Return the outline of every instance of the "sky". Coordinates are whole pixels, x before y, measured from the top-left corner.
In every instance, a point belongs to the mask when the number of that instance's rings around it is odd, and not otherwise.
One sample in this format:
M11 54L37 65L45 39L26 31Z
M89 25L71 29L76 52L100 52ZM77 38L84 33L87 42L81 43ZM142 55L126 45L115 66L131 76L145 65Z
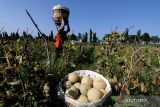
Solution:
M71 30L69 34L74 33L76 34L81 33L89 32L90 28L95 32L97 32L97 36L101 39L105 34L109 33L117 27L118 27L117 31L122 32L127 28L134 26L134 28L130 29L129 34L136 34L137 30L141 29L142 33L147 32L151 35L156 35L160 36L160 0L1 0L0 5L0 29L4 27L4 31L6 31L9 33L16 32L18 28L20 33L23 31L28 29L28 33L32 33L36 36L37 30L25 12L26 8L30 13L37 24L41 30L43 32L48 35L52 30L55 35L56 31L57 33L55 25L52 20L52 9L54 5L60 4L69 8L70 10L69 22Z

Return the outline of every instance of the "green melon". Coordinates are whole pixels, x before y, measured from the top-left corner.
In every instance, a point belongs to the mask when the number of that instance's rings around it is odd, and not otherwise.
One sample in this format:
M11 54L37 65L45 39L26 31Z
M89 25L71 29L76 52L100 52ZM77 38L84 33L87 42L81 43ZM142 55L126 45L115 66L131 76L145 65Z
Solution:
M65 94L69 97L73 99L77 99L77 98L79 94L79 90L73 86L72 87L67 90L66 90Z
M86 96L89 89L91 89L91 86L86 84L81 84L80 88L79 89L81 94Z

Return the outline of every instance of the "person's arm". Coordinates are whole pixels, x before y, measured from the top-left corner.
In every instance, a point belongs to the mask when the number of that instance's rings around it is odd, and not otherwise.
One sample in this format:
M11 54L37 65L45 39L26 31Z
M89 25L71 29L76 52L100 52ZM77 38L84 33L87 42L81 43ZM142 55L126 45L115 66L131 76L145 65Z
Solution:
M61 31L64 30L65 22L64 24L64 19L62 17L62 21L60 27L56 28L59 30L57 31Z
M68 23L67 26L67 32L66 30L67 33L70 32L70 27Z

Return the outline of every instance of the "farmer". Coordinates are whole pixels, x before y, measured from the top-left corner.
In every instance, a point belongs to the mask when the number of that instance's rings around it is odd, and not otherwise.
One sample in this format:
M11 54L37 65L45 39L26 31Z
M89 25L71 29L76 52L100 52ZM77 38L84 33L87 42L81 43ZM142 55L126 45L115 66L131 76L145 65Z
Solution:
M63 17L60 25L57 25L58 33L57 31L56 38L56 44L55 42L57 56L60 56L63 50L63 45L64 41L68 40L67 39L67 35L66 37L67 34L70 30L69 24L67 19L67 21L64 21ZM67 30L65 32L65 24L67 26Z

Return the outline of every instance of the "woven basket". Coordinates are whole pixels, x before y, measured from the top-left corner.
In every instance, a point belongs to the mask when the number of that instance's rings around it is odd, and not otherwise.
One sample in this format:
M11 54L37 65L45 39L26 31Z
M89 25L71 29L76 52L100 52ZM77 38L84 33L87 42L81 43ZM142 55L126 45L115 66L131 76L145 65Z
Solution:
M76 107L94 107L101 106L107 99L111 94L111 85L110 85L108 80L101 75L93 71L87 70L80 70L72 72L73 73L74 73L79 76L90 76L90 78L95 79L97 77L102 79L106 82L108 90L110 91L100 99L102 100L100 100L96 102L91 103L81 104L77 101L73 99L72 99L66 95L65 94L63 87L63 83L67 80L69 74L62 79L59 85L60 93L63 94L65 102L69 104L70 105L72 105Z

